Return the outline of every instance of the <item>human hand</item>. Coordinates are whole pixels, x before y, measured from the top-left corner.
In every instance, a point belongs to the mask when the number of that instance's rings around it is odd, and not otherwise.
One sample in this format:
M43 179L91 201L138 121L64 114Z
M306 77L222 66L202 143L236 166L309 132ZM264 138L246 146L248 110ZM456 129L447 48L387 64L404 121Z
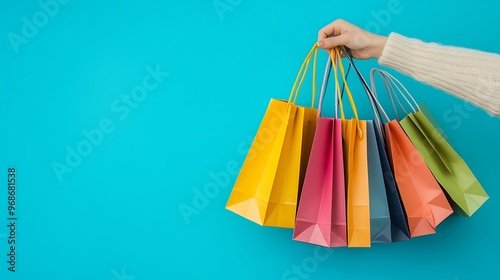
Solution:
M351 49L353 56L358 59L362 59L379 58L382 54L385 45L387 41L387 37L374 34L360 28L350 23L340 19L338 19L324 27L318 32L318 41L317 43L318 47L327 50L339 46L345 46Z

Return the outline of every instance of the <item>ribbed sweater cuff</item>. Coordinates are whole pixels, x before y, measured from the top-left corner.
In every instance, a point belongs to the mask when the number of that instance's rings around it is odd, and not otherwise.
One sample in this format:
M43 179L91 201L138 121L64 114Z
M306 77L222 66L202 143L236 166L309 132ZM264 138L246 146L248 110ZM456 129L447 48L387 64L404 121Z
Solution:
M407 38L396 33L391 33L384 48L382 55L378 60L379 64L390 67L423 82L480 106L493 115L500 115L500 55L488 53L462 48L442 45L435 43L426 43L416 39Z

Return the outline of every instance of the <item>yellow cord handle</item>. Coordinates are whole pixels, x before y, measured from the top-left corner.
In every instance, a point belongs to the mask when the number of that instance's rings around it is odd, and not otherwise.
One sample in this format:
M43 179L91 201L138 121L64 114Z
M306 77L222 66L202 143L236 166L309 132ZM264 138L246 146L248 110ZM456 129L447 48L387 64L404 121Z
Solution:
M295 104L298 97L298 94L307 73L310 63L311 56L315 55L313 59L312 86L312 103L311 107L314 108L316 93L316 64L318 51L318 47L315 43L312 48L309 52L302 64L300 69L297 75L289 97L288 102Z
M343 105L341 94L340 85L338 75L338 71L337 66L340 70L346 93L347 94L356 120L359 121L359 117L358 115L356 106L351 92L346 80L345 73L342 61L340 50L337 48L334 49L331 49L330 54L331 59L334 66L335 82L336 87L338 94L339 103L341 114L341 120L345 120ZM363 134L361 128L356 121L356 126L358 134L363 139Z
M335 49L330 49L330 58L332 62L332 66L334 70L334 78L337 96L338 102L340 109L341 119L344 120L345 118L344 109L342 101L341 91L338 79L337 57L336 54Z
M345 73L343 65L341 58L341 54L339 49L337 47L336 50L336 54L338 58L340 71L341 71L342 77L345 87L346 92L348 96L349 100L353 110L354 115L357 120L359 120L359 119L356 106L352 95L347 83L345 75Z

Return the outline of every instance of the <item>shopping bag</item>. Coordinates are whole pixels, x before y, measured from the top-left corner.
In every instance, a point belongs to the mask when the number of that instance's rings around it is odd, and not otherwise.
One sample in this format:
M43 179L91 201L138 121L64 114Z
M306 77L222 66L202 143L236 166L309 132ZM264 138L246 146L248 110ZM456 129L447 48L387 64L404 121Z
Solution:
M470 216L482 206L489 197L479 182L466 163L432 124L424 113L420 110L423 106L421 104L419 110L408 115L400 121L400 123L408 136L415 146L433 174L453 202L454 208L458 212Z
M317 110L313 108L315 91L315 65L318 47L314 46L306 57L297 76L288 101L272 99L271 100L241 169L226 206L227 209L261 225L289 228L294 228L297 200L301 176L303 159L304 155L308 155L310 150L310 134L314 134L316 122L311 116L317 115ZM295 105L300 87L305 77L310 63L313 56L313 100L311 109Z
M342 122L344 145L344 159L346 167L347 195L348 242L348 247L370 247L370 216L368 174L367 153L366 130L366 122L355 119L350 120L343 120Z
M374 229L373 220L375 215L372 205L378 202L378 207L382 207L381 213L383 217L387 214L386 210L384 206L387 202L389 212L391 225L390 238L392 242L408 240L410 236L405 214L388 159L383 138L383 128L381 114L375 102L372 98L373 94L368 84L356 66L349 52L343 46L341 49L344 55L349 61L352 68L355 72L360 80L362 85L366 92L374 113L375 120L373 125L374 137L368 137L368 151L374 153L372 148L375 144L370 144L370 139L375 138L376 146L382 171L383 183L385 187L385 192L382 190L374 190L373 186L378 186L381 182L377 184L372 183L372 177L378 177L379 171L375 172L374 168L369 167L370 185L370 204L372 235L372 242L381 242L376 240L374 236L374 232L387 232L383 225L381 230ZM386 202L383 201L383 197L378 199L381 203L372 198L383 193L387 198ZM383 235L375 234L375 236L379 236L385 240L382 241L387 242L388 234ZM372 159L376 158L376 154L368 159ZM371 129L368 130L370 136ZM378 161L373 164L378 165ZM372 176L373 172L377 175Z
M407 216L410 233L412 237L435 233L435 227L454 212L447 200L445 195L417 150L406 134L397 120L388 121L389 119L381 107L379 107L388 122L384 125L386 137L386 145L388 152L391 165ZM390 94L392 87L387 82L385 72L377 69L372 69L371 74L373 97L375 101L376 89L374 82L374 73L379 72Z
M345 171L346 188L347 192L347 223L348 247L370 247L371 242L370 225L370 203L368 161L366 121L359 119L354 101L346 80L339 49L335 49L335 55L338 59L338 64L347 95L353 110L354 118L350 119L346 119L344 115L343 104L339 101L342 123L342 130ZM339 87L339 82L337 68L334 68L336 87Z
M376 136L373 121L367 119L366 123L367 133L367 151L369 184L370 212L370 220L371 242L374 243L392 243L391 230L391 222L384 178Z
M410 234L405 213L402 205L401 200L391 168L384 143L382 137L382 131L381 133L377 127L374 129L381 163L384 181L389 209L391 224L391 242L410 240Z
M337 118L328 118L321 115L321 110L326 89L332 61L328 60L318 107L318 120L303 186L298 206L293 238L295 240L327 247L347 246L345 194L341 124L341 120ZM337 91L335 99L337 100Z

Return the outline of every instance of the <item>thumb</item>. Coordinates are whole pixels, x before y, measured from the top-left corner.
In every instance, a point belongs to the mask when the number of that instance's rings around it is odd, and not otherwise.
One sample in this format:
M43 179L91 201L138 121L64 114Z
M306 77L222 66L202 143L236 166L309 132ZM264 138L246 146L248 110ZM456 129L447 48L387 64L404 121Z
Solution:
M342 35L327 38L317 42L317 46L324 49L329 49L340 46L347 45L349 41L349 39L347 35L346 34L342 34Z

